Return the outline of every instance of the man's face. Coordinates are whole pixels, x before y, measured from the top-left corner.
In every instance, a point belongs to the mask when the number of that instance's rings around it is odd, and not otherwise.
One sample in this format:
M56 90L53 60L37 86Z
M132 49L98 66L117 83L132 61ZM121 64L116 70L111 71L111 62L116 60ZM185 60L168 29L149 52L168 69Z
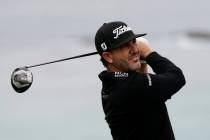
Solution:
M120 71L130 71L130 70L134 71L140 68L141 67L140 58L140 54L136 41L136 39L134 39L134 40L122 45L120 48L115 49L110 52L112 60L111 65L118 69Z

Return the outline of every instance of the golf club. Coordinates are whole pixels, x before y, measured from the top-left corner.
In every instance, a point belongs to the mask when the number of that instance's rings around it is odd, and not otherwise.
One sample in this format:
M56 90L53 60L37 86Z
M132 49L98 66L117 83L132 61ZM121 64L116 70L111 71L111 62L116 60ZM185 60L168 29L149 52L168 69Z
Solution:
M92 52L90 53L84 54L71 57L57 60L43 63L38 64L34 65L21 67L17 68L12 72L11 79L11 83L14 90L19 93L25 92L28 88L29 89L33 81L33 75L31 71L28 69L30 68L46 65L59 62L77 58L89 56L94 55L99 53L97 52Z
M92 52L90 53L84 54L71 57L57 60L43 63L38 64L34 65L21 67L17 68L12 72L11 79L11 83L14 90L19 93L25 92L28 88L29 89L33 81L33 75L31 71L28 69L30 68L46 65L59 62L69 60L78 58L83 57L94 55L99 53L97 52ZM141 60L141 63L147 63L143 60Z

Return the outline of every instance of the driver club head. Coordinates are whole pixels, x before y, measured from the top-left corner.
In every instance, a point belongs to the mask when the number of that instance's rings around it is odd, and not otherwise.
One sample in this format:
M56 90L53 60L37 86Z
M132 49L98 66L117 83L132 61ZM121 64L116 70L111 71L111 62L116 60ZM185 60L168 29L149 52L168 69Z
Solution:
M33 76L31 71L26 67L19 67L21 68L16 68L13 72L11 76L11 83L14 90L19 93L25 92L28 88L29 89L33 81Z

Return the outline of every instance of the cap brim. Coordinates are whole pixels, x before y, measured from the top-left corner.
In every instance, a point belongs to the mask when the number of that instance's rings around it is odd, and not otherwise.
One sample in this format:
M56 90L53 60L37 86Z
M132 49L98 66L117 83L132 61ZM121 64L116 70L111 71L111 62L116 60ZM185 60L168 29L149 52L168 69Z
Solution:
M118 48L122 46L124 46L122 45L128 42L133 40L133 39L147 35L146 33L143 34L137 34L126 39L115 46L109 50L106 51L108 51Z
M146 33L142 34L138 34L134 35L136 36L136 38L147 35Z

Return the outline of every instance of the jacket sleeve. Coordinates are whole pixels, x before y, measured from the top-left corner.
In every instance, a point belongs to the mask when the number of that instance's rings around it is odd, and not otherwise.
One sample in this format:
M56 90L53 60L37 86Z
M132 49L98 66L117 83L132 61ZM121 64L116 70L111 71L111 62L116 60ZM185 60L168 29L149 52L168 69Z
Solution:
M151 66L153 70L156 74L143 74L135 73L133 76L133 80L137 82L132 86L135 86L135 90L141 92L141 91L150 98L159 99L166 101L168 99L185 85L186 82L183 74L180 68L179 68L175 65L169 60L168 59L161 56L156 52L152 52L146 59L147 63ZM139 84L139 85L136 84L140 83Z

